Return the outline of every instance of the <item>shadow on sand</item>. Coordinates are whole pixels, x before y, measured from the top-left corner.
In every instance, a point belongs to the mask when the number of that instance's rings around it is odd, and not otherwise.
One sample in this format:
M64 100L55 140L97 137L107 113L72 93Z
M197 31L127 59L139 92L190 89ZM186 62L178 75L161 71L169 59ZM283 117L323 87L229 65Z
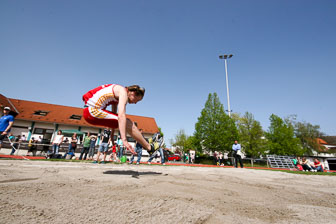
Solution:
M162 173L156 172L141 172L130 170L111 170L103 172L105 174L123 175L129 175L135 178L139 178L140 175L162 175ZM167 175L166 173L165 176Z

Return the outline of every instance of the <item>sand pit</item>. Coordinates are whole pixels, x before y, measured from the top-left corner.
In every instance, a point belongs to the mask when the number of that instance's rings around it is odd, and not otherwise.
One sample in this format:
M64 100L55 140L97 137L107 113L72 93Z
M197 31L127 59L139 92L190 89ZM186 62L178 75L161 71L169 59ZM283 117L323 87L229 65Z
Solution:
M259 170L226 168L216 168L144 165L137 166L112 164L99 165L88 163L64 162L0 160L0 223L315 223L335 223L336 217L336 178L332 176L311 176Z

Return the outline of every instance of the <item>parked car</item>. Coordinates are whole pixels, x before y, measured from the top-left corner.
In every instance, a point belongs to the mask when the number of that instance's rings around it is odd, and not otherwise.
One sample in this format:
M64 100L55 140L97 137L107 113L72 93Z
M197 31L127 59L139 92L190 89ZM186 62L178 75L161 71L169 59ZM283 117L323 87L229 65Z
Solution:
M168 161L180 161L181 160L181 156L178 154L174 154L172 155L168 155Z

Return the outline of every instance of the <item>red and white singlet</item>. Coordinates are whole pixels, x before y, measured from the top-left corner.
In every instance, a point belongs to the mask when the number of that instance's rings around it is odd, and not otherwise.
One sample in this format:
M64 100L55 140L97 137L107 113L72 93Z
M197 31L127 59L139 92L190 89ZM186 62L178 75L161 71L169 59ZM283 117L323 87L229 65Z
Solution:
M107 84L98 87L89 91L83 95L83 100L86 106L83 111L83 116L86 121L91 124L114 128L118 128L118 115L106 110L107 106L114 104L117 105L119 101L115 97L114 91L114 87L118 85L115 84Z

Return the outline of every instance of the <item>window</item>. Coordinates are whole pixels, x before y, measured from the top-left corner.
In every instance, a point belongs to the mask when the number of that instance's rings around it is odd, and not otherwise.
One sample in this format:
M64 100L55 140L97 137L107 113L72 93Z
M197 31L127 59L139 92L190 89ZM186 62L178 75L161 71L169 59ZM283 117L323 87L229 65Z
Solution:
M36 112L35 110L34 115L45 116L49 113L49 111L45 111L39 110L37 111Z
M33 134L53 134L54 130L52 129L47 129L39 128L35 128Z
M34 133L35 134L43 134L44 130L44 129L39 128L35 128Z
M81 120L81 117L83 116L79 115L71 115L69 119L80 120Z

